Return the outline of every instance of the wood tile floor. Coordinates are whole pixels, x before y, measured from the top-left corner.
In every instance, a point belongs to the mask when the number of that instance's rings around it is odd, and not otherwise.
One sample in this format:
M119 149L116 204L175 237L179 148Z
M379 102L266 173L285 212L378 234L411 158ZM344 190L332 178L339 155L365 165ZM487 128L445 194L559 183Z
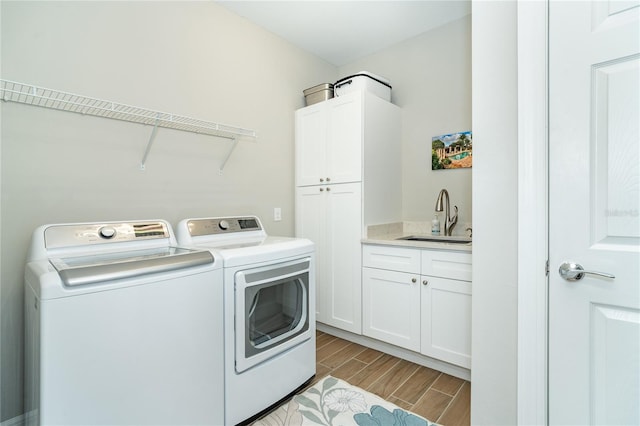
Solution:
M329 374L377 395L401 407L442 425L470 425L470 382L440 372L342 339L317 330L316 339L316 353L317 357L315 382Z

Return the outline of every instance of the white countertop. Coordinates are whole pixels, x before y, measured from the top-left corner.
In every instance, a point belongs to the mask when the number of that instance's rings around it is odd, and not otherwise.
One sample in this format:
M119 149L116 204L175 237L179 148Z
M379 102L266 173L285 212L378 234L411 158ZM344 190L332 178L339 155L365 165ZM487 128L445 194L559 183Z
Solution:
M367 237L361 240L363 244L371 244L395 246L425 249L433 249L472 252L472 243L465 244L457 243L425 241L406 240L398 239L400 238L412 236L430 238L445 238L441 236L434 236L427 232L428 228L418 223L401 222L390 224L369 226L367 229ZM467 237L461 236L447 237L449 238L464 239Z

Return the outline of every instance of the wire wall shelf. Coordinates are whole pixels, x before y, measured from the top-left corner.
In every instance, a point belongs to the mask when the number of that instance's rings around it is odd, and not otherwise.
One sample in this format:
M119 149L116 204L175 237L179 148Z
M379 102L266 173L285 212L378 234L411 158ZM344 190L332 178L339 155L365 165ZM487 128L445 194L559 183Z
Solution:
M250 138L255 140L257 136L255 131L174 114L162 112L100 99L79 95L18 82L0 79L0 100L14 102L47 108L130 122L153 126L153 130L142 159L140 167L144 170L147 157L159 127L229 139L232 141L231 147L219 168L221 173L239 138Z

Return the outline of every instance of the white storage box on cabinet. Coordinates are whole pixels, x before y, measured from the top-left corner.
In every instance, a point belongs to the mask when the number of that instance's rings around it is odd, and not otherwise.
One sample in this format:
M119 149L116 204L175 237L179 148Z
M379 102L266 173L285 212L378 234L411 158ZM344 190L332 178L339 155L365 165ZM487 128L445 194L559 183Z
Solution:
M339 80L334 85L334 90L335 96L343 96L348 93L359 90L367 91L387 101L391 102L391 85L388 79L365 71L362 71Z

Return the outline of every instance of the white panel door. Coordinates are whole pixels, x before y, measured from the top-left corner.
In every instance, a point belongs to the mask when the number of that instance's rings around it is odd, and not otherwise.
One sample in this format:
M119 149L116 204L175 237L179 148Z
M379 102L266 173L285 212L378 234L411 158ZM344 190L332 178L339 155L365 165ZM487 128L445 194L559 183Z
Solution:
M639 25L640 5L637 1L563 2L550 1L549 6L549 165L550 169L549 210L549 424L613 425L640 424L640 95L640 38ZM609 273L616 278L587 274L577 276L578 281L560 278L559 268L565 264L581 264L585 270Z
M361 309L361 260L362 216L361 183L300 187L296 189L296 236L311 239L316 245L316 321L359 334L362 332Z
M332 99L297 110L295 114L296 186L320 185L353 182L358 182L362 180L362 151L365 115L363 101L363 94L359 92L354 92L341 97Z
M471 368L471 282L428 276L421 276L422 285L421 298L422 313L421 326L421 352L425 355L467 368Z
M332 99L327 105L330 107L328 112L329 118L329 132L327 140L327 182L332 183L362 182L362 160L364 117L362 96L361 92L354 92L347 95Z
M317 185L323 183L327 173L326 166L326 149L328 129L327 112L328 110L324 102L300 109L295 112L295 154L296 164L295 173L296 186Z
M371 337L394 345L418 352L420 351L420 321L421 315L419 274L371 268L363 268L362 286L363 296L363 335Z
M325 188L316 186L309 186L296 188L296 194L295 207L296 205L295 235L300 238L306 238L314 242L316 249L316 320L322 322L326 322L327 310L329 304L328 297L327 286L323 284L328 280L328 272L330 266L326 248L326 201Z
M323 285L327 285L329 305L325 314L326 323L333 326L358 334L362 333L361 309L362 303L361 272L362 204L361 183L351 183L327 186L325 193L327 198L326 219L326 254L328 258L329 265Z

